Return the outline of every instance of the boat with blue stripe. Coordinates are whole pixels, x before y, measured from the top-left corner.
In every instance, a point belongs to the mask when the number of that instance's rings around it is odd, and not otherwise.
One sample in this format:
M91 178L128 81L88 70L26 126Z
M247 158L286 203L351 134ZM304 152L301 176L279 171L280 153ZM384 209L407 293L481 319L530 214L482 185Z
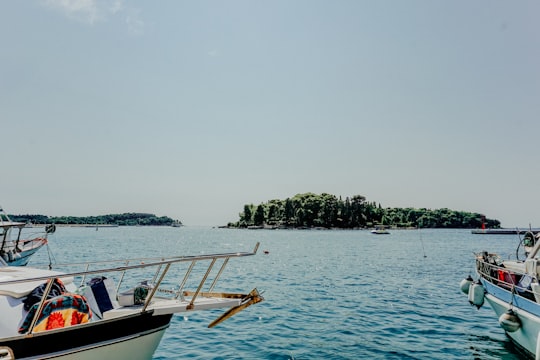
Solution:
M527 231L522 238L518 233L519 241L515 259L504 259L495 253L485 251L475 254L475 266L478 277L476 281L470 276L461 282L461 290L467 294L470 304L480 308L486 301L497 315L500 326L512 341L529 357L540 360L540 232Z

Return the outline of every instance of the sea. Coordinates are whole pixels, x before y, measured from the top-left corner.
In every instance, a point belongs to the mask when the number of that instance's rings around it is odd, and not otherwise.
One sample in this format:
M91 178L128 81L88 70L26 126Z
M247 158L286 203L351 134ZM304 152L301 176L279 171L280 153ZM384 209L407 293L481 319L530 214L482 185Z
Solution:
M224 310L175 315L155 354L153 359L521 359L521 355L498 325L497 317L487 303L479 309L469 304L466 295L460 291L460 281L470 275L476 278L473 253L481 251L495 252L505 257L514 255L519 239L517 235L475 235L469 230L390 230L390 235L375 235L366 230L247 230L184 226L179 228L167 227L114 227L108 228L60 227L50 236L48 249L41 249L31 260L29 266L56 263L167 255L193 255L243 251L250 251L260 242L258 255L231 259L216 290L240 290L247 292L256 287L266 299L213 328L206 326Z

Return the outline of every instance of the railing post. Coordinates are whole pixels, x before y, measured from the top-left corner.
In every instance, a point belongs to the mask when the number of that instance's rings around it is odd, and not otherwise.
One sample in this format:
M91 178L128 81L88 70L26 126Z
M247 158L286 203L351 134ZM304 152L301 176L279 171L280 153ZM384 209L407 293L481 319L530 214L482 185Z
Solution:
M83 286L85 282L86 276L86 272L88 271L90 264L91 263L87 263L84 271L85 275L84 273L81 278L81 282L80 286Z
M39 318L44 307L44 304L51 290L52 286L54 282L54 278L49 278L46 287L44 291L40 302L37 308L31 323L28 330L27 334L31 334Z
M152 283L156 283L155 282L161 269L162 265L159 265L151 281ZM170 265L170 264L171 263L167 264Z
M125 275L126 271L125 270L121 272L121 275L119 279L118 284L116 288L117 295L119 292L119 290L121 286L123 279ZM125 263L126 268L129 264L129 260L126 260Z
M193 295L190 303L185 309L190 310L194 308L194 303L196 299L206 280L217 259L218 258L213 258L211 263L208 268L195 293Z
M182 296L182 301L183 299L182 292L185 285L189 276L191 273L196 262L195 260L193 261L192 261L185 275L183 280L180 285L176 295L174 299L178 299L179 296Z
M228 256L224 261L218 273L212 283L208 291L208 292L212 292L218 280L222 273L230 258Z
M156 292L164 277L168 271L171 265L171 263L168 263L165 269L161 275L157 283L155 284L154 285L149 296L147 296L144 307L143 306L142 312L146 311L147 308Z

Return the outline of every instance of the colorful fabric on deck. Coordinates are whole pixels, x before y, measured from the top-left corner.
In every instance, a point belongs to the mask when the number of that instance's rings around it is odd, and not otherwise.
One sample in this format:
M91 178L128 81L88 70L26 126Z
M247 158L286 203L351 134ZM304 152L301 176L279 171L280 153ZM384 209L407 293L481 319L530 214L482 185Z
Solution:
M91 319L92 313L84 297L76 294L64 294L45 301L43 309L34 327L33 332L37 332L47 330L85 323ZM30 325L40 303L35 303L30 309L26 317L18 331L25 334L29 329Z
M43 284L33 289L33 291L23 300L24 306L24 311L29 311L31 307L35 304L40 302L47 285L47 283L43 283ZM53 298L67 292L67 291L63 283L59 278L55 278L52 285L47 297L48 299Z

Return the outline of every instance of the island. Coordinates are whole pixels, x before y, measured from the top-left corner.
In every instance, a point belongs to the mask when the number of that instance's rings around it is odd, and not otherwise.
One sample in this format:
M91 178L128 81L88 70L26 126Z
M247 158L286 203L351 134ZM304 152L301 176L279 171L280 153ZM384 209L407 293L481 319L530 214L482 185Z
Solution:
M88 225L101 226L173 226L175 227L182 226L182 222L166 216L157 216L153 214L143 213L124 213L120 214L113 214L94 216L79 217L69 216L51 217L44 215L9 215L12 221L19 222L23 222L31 224L45 224L90 226Z
M483 227L488 228L500 228L500 221L486 218L483 214L461 211L451 210L447 208L436 209L418 208L386 208L375 202L368 202L365 196L357 195L343 199L334 195L325 193L315 194L310 192L298 194L290 198L270 200L259 205L245 204L238 221L228 223L226 227L255 229L260 228L272 229L307 228L344 229L360 229L381 226L388 228L461 228L470 229Z

